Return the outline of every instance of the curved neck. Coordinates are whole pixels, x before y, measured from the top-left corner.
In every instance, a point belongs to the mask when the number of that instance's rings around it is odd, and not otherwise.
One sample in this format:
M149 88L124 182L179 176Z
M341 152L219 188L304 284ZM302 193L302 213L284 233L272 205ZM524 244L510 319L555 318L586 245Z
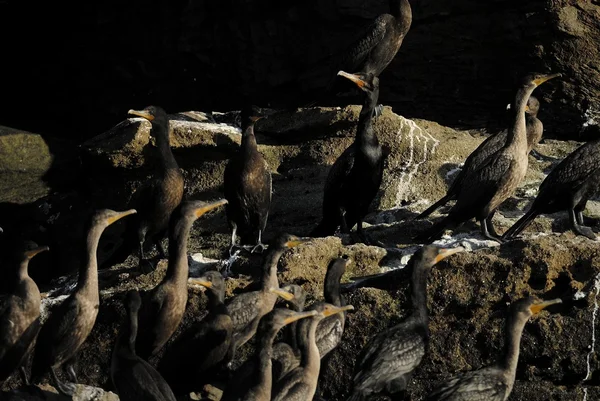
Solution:
M177 163L174 157L170 146L169 135L169 126L168 121L165 126L165 124L152 122L152 128L153 134L156 139L156 144L158 148L160 155L160 161L161 165L165 170L174 169L178 169Z
M30 259L26 258L20 263L17 274L19 275L17 277L18 281L23 281L29 279L28 270Z
M187 281L189 271L188 262L187 249L189 234L191 228L195 220L188 218L179 218L169 230L169 246L168 265L164 281L168 280L177 283L177 285L181 285L185 286Z
M528 319L517 319L509 318L506 324L505 333L506 339L504 352L504 356L499 362L500 367L505 371L508 376L510 387L514 383L518 361L520 344L523 330Z
M279 287L277 276L277 268L279 260L284 252L284 249L279 248L275 248L267 253L265 261L263 267L263 276L261 282L261 288L262 292L267 291L272 287Z
M85 254L86 262L81 265L76 291L82 292L86 295L95 297L97 299L99 298L98 291L98 278L97 251L99 240L104 230L104 227L93 226L88 232L86 240Z
M252 122L249 124L243 129L241 145L244 150L255 149L257 148L257 144L254 132L254 122Z
M408 0L389 0L390 13L396 18L398 24L402 29L401 34L404 35L407 33L410 28L412 21L412 10L410 4Z
M218 311L220 307L224 305L224 289L210 289L207 291L208 301L208 307L209 311L214 312Z
M121 353L129 356L135 356L135 344L137 336L138 328L138 310L129 310L127 323L119 340L119 347Z
M331 277L328 279L326 279L324 287L324 296L325 302L332 304L336 306L343 306L343 300L341 296L340 289L340 278L335 277Z
M269 394L267 399L270 399L272 386L272 346L278 330L272 329L258 334L263 334L259 336L258 335L259 343L256 349L255 356L256 366L259 368L255 370L255 375L257 375L254 388L256 393L257 392Z
M320 368L320 357L319 350L316 343L316 331L318 324L322 319L318 318L318 314L317 317L308 318L303 320L303 332L299 338L300 342L299 344L302 356L300 366L303 367L305 372L316 372L317 376Z
M517 147L526 151L527 147L526 128L525 109L529 98L535 88L520 88L517 92L514 103L515 107L515 111L513 123L508 131L507 139L505 147L517 146Z
M360 114L357 129L356 140L355 140L360 147L366 147L379 146L378 140L373 130L372 123L374 112L378 99L379 89L377 88L373 91L367 92L365 98Z
M411 299L413 310L412 315L426 324L428 320L427 301L427 280L430 269L414 266L412 275L411 290Z

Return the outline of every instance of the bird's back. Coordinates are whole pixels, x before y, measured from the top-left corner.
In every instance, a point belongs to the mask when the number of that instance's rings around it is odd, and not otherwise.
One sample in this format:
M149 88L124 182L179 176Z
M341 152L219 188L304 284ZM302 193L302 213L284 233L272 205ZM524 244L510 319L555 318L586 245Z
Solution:
M111 374L114 386L115 386L120 400L127 401L175 401L176 399L172 391L166 382L154 368L145 361L138 357L128 358L118 356L111 369Z
M505 401L509 394L508 386L505 381L502 374L496 369L492 367L488 367L479 370L463 373L456 376L438 386L434 391L427 396L426 401Z

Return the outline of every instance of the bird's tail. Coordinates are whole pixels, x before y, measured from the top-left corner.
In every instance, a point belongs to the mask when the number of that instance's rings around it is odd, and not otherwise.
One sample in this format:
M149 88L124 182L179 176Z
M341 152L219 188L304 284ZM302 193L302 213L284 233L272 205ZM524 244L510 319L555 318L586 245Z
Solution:
M449 215L444 218L436 223L431 227L427 230L420 234L414 237L413 240L418 243L430 243L441 237L446 229L453 229L456 225L456 223L452 217Z
M416 215L415 220L422 219L428 216L440 207L446 204L451 198L452 197L447 194L446 195L432 205L427 209L417 216Z
M540 213L533 207L523 216L511 227L503 234L502 239L513 239L529 225Z

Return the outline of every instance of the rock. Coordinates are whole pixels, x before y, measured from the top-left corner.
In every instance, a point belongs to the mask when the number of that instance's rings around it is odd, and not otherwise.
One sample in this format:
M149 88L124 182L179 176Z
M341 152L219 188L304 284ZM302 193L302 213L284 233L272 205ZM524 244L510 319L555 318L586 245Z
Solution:
M69 400L78 401L119 401L119 397L112 392L104 390L100 388L79 384L76 388L75 392L72 397L69 397L59 394L55 388L49 385L40 386L40 394L29 393L29 392L17 390L9 393L0 393L2 400L9 401L65 401Z

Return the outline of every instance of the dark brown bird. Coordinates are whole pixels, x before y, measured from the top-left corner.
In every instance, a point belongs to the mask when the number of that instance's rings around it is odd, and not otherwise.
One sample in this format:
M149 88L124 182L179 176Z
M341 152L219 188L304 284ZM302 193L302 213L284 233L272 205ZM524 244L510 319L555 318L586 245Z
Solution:
M166 351L158 366L159 371L171 386L175 393L182 394L198 389L215 377L230 348L233 331L233 323L224 305L225 289L225 281L220 272L210 271L198 278L190 278L189 282L207 288L208 302L208 315L182 333Z
M312 400L316 391L320 368L321 359L316 341L316 333L318 324L324 319L335 314L354 309L352 305L339 307L326 303L320 303L315 305L313 310L317 313L309 319L302 321L299 325L299 346L301 354L301 361L299 366L294 369L273 386L272 395L272 401L299 401ZM313 311L307 311L306 313L310 313Z
M163 281L154 288L143 295L143 303L139 317L140 330L136 344L136 351L139 356L146 359L155 354L161 349L178 327L184 314L188 296L187 285L189 268L188 263L187 246L191 227L196 220L207 212L228 203L223 199L214 202L192 201L185 201L174 211L169 226L169 257L167 270Z
M126 304L127 318L122 326L121 333L115 345L113 352L110 372L112 381L120 400L127 401L175 401L176 399L171 389L163 377L148 363L136 355L135 344L138 331L138 313L141 306L141 298L138 291L130 291L127 295Z
M150 106L141 111L129 110L129 114L141 117L149 121L152 126L150 135L155 138L159 156L152 163L153 170L152 175L134 194L131 204L139 213L127 225L123 243L102 266L109 266L123 262L133 251L137 250L141 267L148 270L143 264L145 260L144 251L144 245L149 238L157 247L162 258L166 257L162 241L166 236L171 215L175 209L182 201L184 188L184 179L171 150L169 139L169 120L165 111L157 106Z
M73 383L77 383L77 378L72 363L74 358L94 326L98 312L99 304L97 250L99 240L104 230L110 225L124 217L136 213L134 209L122 212L105 209L99 211L94 214L87 228L87 235L85 247L86 263L81 266L77 285L73 293L61 304L53 310L50 316L41 329L36 343L32 368L33 383L38 383L49 369L57 389L62 393L71 396L75 389L75 385L71 383L63 383L57 376L56 369L66 362L69 378Z
M515 119L508 131L507 140L503 147L491 155L481 166L465 175L456 203L445 218L435 224L425 232L418 236L415 240L421 242L432 242L441 236L446 229L452 229L470 219L475 218L480 221L482 234L486 238L498 241L502 241L494 229L492 223L493 216L498 206L513 194L525 176L528 165L528 148L526 130L525 110L527 101L536 87L560 74L547 75L537 74L529 74L522 81L514 100L515 110Z
M226 208L227 218L232 231L232 248L237 245L236 237L240 236L241 244L262 247L262 237L267 223L272 193L272 178L267 164L262 155L258 150L254 130L254 125L263 115L264 111L256 107L247 107L242 110L241 116L242 120L242 140L239 150L235 156L231 158L226 167L224 175L224 194L229 203Z
M521 337L525 325L531 316L536 314L546 307L562 302L560 298L539 303L532 296L515 302L511 306L506 324L506 335L505 350L503 355L496 364L474 371L462 373L441 384L427 396L426 401L477 401L481 400L492 401L504 401L508 399L513 387L518 362Z
M40 330L40 312L41 296L37 284L28 276L28 269L29 261L36 255L49 249L47 246L39 247L32 243L28 243L15 250L7 262L5 270L8 274L4 279L9 281L9 290L7 298L0 304L0 386L16 369L20 369L22 379L25 384L29 385L30 383L23 363L33 348L34 340Z
M407 267L412 267L411 298L413 311L411 315L400 323L380 333L371 339L363 348L356 362L353 392L348 401L364 401L380 393L394 394L405 391L413 371L419 366L428 349L429 337L427 302L427 279L431 268L440 261L449 256L464 250L463 248L443 249L430 245L423 247L413 255Z
M283 308L278 308L271 311L261 318L258 328L258 333L257 337L258 341L255 352L250 362L254 368L250 369L241 366L240 375L235 374L225 390L221 399L223 401L270 401L273 383L272 376L272 344L278 331L286 325L301 319L315 315L317 311L297 312Z
M588 200L600 192L599 182L600 178L600 140L595 140L584 144L569 155L552 170L540 185L539 192L529 211L513 225L504 235L504 239L513 239L533 221L537 215L555 213L561 211L568 211L571 226L574 232L594 240L596 236L590 227L584 226L583 215Z
M462 168L447 191L446 195L416 217L416 219L421 219L428 216L437 209L451 200L456 200L464 183L464 178L484 164L490 156L494 154L506 144L507 136L507 131L503 131L489 137L476 148L466 159ZM539 101L534 96L530 96L526 109L526 127L528 150L528 155L542 138L543 132L543 124L537 117L539 110Z
M311 236L318 237L333 235L340 225L343 232L348 233L357 223L357 232L361 241L368 242L363 232L362 223L379 189L382 180L384 157L381 146L373 129L372 123L379 92L379 79L371 74L366 75L362 74L353 75L340 71L338 74L349 79L365 92L365 100L361 110L355 140L353 144L343 152L330 169L325 185L323 203L323 217L321 223L312 231Z

